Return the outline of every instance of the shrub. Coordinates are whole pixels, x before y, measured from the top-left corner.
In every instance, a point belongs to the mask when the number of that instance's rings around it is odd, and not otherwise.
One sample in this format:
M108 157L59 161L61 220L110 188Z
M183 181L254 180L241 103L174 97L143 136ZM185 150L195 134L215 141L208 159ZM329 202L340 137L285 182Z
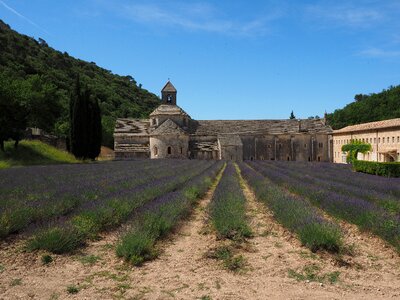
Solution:
M67 292L70 294L77 294L79 292L79 288L74 285L71 285L67 287Z
M356 160L355 162L354 160L352 165L354 170L358 172L362 172L364 173L376 175L390 177L400 177L400 163L396 162L380 162L362 161Z
M8 210L4 211L0 216L0 238L3 238L24 228L32 221L33 210L30 208L20 207L22 208L15 208Z
M123 237L121 241L117 246L116 251L118 257L124 257L128 261L134 265L141 265L144 261L155 257L154 245L155 241L154 237L147 231L136 230L127 233Z
M67 227L65 228L57 227L53 227L46 230L40 232L35 235L32 239L28 241L27 248L31 251L40 249L49 251L53 253L60 254L69 252L84 244L85 236L74 228Z
M321 223L311 223L302 227L298 232L299 238L301 242L313 252L315 252L320 249L324 249L331 252L339 252L341 245L341 234L338 228L333 226L329 226L325 224Z
M50 255L46 254L47 255L43 255L41 258L42 263L45 265L47 265L51 263L52 261L53 263L53 259Z

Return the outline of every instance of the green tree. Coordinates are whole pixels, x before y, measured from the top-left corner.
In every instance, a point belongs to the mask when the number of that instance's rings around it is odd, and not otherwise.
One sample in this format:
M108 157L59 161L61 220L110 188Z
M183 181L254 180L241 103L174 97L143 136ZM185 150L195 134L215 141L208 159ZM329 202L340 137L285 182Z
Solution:
M351 163L356 160L357 160L357 156L359 152L364 154L372 150L372 148L370 144L361 142L355 140L348 144L342 146L342 151L347 152L346 162Z
M15 147L17 148L18 144L22 137L26 128L29 111L26 100L22 91L22 81L14 81L5 74L3 73L0 77L0 149L4 152L4 142L10 139L15 140Z
M290 119L295 119L296 118L294 114L293 109L290 115Z

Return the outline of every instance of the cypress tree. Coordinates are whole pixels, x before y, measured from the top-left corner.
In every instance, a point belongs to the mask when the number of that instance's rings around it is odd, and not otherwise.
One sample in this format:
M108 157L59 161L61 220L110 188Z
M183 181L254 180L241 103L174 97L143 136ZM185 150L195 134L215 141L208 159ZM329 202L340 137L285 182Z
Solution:
M97 99L93 101L90 89L86 86L83 92L81 89L80 82L78 75L74 92L71 97L70 106L70 141L71 151L76 158L85 159L89 158L94 160L100 153L102 135L101 114Z
M102 134L101 111L97 99L95 99L89 102L88 101L90 109L89 108L90 114L90 124L88 124L90 129L89 136L89 142L88 147L89 145L88 157L94 160L99 155L101 150Z

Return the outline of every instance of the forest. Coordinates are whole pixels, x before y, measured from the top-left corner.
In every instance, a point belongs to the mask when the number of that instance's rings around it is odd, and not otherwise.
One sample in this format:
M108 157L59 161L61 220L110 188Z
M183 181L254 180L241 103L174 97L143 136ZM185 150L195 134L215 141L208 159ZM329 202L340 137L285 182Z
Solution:
M334 129L339 129L350 125L396 118L400 118L400 85L398 86L392 86L379 93L373 93L368 95L360 94L355 95L353 102L340 109L336 109L334 112L327 115L328 123Z
M72 57L66 52L60 52L50 47L45 40L40 38L37 40L12 30L9 26L0 20L0 86L1 102L11 98L15 101L19 116L23 110L27 116L25 124L29 127L38 127L52 134L67 137L69 132L69 103L76 79L79 74L82 84L90 88L92 94L98 101L102 112L103 144L113 148L113 131L116 118L121 117L144 118L158 105L159 98L146 90L130 75L122 76L114 74L110 71L100 67L93 62L88 62ZM0 103L6 111L10 108L8 103Z

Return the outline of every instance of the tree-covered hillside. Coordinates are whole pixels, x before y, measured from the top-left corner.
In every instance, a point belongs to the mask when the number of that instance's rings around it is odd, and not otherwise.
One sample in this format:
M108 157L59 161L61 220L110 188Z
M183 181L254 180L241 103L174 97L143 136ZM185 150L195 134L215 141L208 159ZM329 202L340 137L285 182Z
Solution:
M400 118L400 86L395 86L382 91L381 93L375 93L368 95L359 94L355 96L354 102L347 105L342 109L335 110L334 113L328 114L328 123L335 129L339 129L351 125L382 120L396 118Z
M38 127L55 134L67 137L69 128L68 116L70 96L78 73L82 83L90 88L94 96L98 98L102 113L103 135L103 144L109 146L113 145L112 134L116 117L146 117L158 104L158 97L144 89L130 76L121 76L113 74L108 70L99 67L93 62L87 62L71 57L65 52L61 52L52 48L42 39L36 40L30 37L20 34L13 30L6 24L0 20L0 77L5 89L9 89L11 85L17 87L18 93L24 95L19 99L25 99L23 105L30 107L27 126Z

